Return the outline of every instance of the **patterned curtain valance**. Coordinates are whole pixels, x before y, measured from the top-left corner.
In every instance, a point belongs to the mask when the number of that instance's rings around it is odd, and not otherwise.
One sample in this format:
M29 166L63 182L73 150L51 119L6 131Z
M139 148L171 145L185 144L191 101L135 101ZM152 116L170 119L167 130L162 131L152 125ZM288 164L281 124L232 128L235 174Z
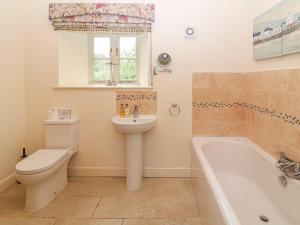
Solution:
M58 3L58 4L49 4L49 19L54 27L55 30L80 31L88 31L95 32L99 31L136 32L151 32L151 26L154 21L154 14L155 8L154 4L120 4L98 3Z

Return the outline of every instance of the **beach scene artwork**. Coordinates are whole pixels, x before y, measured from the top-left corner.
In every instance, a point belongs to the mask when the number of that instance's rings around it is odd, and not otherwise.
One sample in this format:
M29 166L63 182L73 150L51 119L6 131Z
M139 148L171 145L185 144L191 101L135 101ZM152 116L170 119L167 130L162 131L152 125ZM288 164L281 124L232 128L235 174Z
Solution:
M254 19L253 34L253 54L255 60L260 60L269 58L278 57L286 55L300 52L300 0L284 0L269 10Z

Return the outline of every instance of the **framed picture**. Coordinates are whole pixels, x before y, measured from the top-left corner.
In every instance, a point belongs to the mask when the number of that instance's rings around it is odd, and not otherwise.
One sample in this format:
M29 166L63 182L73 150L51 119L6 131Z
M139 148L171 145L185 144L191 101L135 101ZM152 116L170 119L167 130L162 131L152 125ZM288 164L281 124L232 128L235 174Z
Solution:
M278 57L286 55L300 52L300 0L284 0L269 10L254 19L253 34L253 55L255 60L260 60L269 58Z

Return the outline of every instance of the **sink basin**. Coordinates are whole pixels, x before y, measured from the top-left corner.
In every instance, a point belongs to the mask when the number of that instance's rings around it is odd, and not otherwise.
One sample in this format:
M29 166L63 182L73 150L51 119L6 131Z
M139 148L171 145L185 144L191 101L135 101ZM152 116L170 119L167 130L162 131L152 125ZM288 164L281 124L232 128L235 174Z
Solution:
M144 133L151 130L155 125L156 121L156 116L154 115L142 115L136 118L131 117L129 118L121 118L118 116L116 116L112 118L112 122L114 126L119 133L126 134L135 134Z
M116 130L120 133L126 135L126 167L127 189L130 191L137 191L141 187L143 176L143 169L144 171L143 162L143 133L151 130L155 126L156 120L156 115L143 115L136 118L131 117L129 118L121 118L118 116L112 117L111 121Z

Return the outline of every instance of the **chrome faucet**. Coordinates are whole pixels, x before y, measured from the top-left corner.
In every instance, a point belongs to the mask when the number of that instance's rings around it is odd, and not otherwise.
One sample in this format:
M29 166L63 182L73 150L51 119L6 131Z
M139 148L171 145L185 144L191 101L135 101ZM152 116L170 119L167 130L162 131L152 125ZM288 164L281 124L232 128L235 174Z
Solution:
M299 179L300 181L300 162L296 162L286 157L285 153L281 152L280 154L280 158L276 164L276 168L277 167L288 177L292 179Z
M138 105L136 105L134 106L133 117L136 118L139 116L139 110Z

